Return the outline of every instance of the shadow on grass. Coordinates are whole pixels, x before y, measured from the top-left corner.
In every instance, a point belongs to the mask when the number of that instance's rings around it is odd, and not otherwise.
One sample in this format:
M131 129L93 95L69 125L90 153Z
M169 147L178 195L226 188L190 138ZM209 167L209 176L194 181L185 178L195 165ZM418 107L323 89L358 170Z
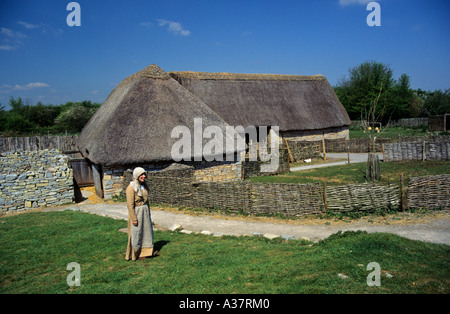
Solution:
M161 252L161 249L166 245L169 243L170 243L170 241L162 240L155 242L154 245L154 250L159 251L157 252Z

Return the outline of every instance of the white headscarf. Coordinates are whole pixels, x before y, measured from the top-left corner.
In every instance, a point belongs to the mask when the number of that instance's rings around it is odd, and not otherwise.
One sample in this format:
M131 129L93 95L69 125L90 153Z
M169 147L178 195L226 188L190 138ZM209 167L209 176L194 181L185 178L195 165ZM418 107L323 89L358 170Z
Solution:
M133 171L133 179L130 183L130 184L135 192L140 196L142 197L141 184L138 179L142 174L147 173L144 169L140 167L136 167ZM144 185L144 187L148 189L148 187L145 181L144 182L142 185Z

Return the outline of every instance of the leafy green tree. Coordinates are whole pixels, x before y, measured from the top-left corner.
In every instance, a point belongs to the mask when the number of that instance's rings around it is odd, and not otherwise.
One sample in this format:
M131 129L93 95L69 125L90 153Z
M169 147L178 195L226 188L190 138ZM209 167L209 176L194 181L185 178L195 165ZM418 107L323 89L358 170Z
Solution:
M409 109L409 113L411 118L420 117L426 116L423 111L424 98L422 97L423 93L427 93L419 89L417 90L413 90L413 97L411 101Z
M22 100L20 96L16 99L14 99L11 95L9 102L9 104L11 108L10 112L12 113L16 113L21 114L23 111L25 105Z
M39 102L35 105L25 104L21 97L15 98L11 97L9 101L10 111L5 111L3 106L0 105L0 131L4 135L11 136L15 136L33 134L52 134L66 132L76 133L80 132L86 123L95 112L102 104L87 101L77 102L68 102L65 104L55 106L51 105L45 105Z
M352 120L366 119L369 114L372 118L377 117L377 122L382 122L386 123L390 120L396 120L404 118L417 117L450 113L450 89L445 90L425 91L420 89L414 90L410 87L411 78L406 74L402 74L396 81L393 77L393 71L387 66L380 62L369 61L361 64L349 70L349 77L342 79L334 89L339 99L347 111Z
M35 125L25 118L20 114L15 112L9 112L8 115L6 126L6 130L17 134L18 135L22 135L28 133L32 133L35 127Z
M26 133L30 133L34 131L35 125L28 119L27 114L27 106L19 96L17 99L10 97L9 104L11 108L7 116L6 126L6 130L20 135Z
M369 61L361 64L349 70L350 78L342 80L335 90L341 102L346 109L351 119L360 119L373 103L375 99L378 99L377 114L378 116L386 106L388 102L389 91L394 84L393 72L389 67L380 62Z
M450 89L444 91L438 90L433 91L435 92L429 92L427 96L425 97L423 106L423 110L426 115L439 115L447 113L450 113Z
M55 120L61 112L61 108L56 106L49 105L45 105L39 102L34 106L29 106L27 113L27 117L29 121L33 123L40 128L44 129L54 126Z
M6 129L7 119L7 111L3 110L6 108L0 104L0 132L2 132Z
M66 110L61 113L55 120L55 125L61 132L66 131L72 133L76 133L81 132L84 126L89 120L99 107L98 105L94 105L89 102L84 102L80 103L66 103Z
M387 93L387 99L389 100L386 104L386 114L388 114L392 120L396 120L411 117L410 108L414 98L414 94L412 89L410 87L410 78L407 74L402 74L398 80L394 83L392 87Z

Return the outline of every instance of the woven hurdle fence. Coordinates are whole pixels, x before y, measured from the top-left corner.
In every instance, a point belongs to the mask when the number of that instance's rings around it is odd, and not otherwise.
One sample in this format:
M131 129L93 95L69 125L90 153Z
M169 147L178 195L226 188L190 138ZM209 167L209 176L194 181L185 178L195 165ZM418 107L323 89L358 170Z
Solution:
M150 191L149 199L154 203L158 203L197 208L214 209L219 209L234 212L240 212L250 214L282 214L286 216L299 216L320 213L324 211L322 188L320 184L282 184L262 183L240 182L216 183L212 182L195 184L187 178L164 177L150 176L148 180Z
M398 209L401 203L400 194L400 187L397 185L392 185L388 186L366 183L362 184L337 186L330 186L326 188L326 197L328 210L339 212L372 211L372 210L392 208L393 209Z
M450 142L448 139L447 141L429 142L424 141L418 142L407 142L391 143L387 143L383 145L384 157L384 161L399 161L422 160L450 160Z
M441 174L443 175L426 176L409 178L407 194L407 208L410 209L416 208L439 209L450 209L450 174Z
M190 198L186 203L188 206L196 208L217 209L233 212L247 212L251 207L251 200L249 194L250 194L251 184L250 182L217 183L212 182L206 183L196 184L192 186L192 194Z
M406 199L402 199L402 193L400 184L381 185L373 183L356 184L337 186L328 186L323 183L299 184L277 183L253 183L248 181L195 183L189 172L185 172L183 176L171 176L167 173L163 176L158 176L158 173L151 173L147 179L150 189L150 202L158 204L165 204L195 208L218 209L236 213L257 214L279 214L289 217L293 217L330 212L359 212L391 209L400 211L402 203L407 202L407 208L450 209L450 174L443 175L409 178ZM127 178L124 187L129 183L129 178Z
M320 183L304 184L288 184L266 183L253 183L251 186L251 206L248 213L259 214L281 214L287 216L301 216L311 214L316 214L324 212L323 194L322 193L323 189Z

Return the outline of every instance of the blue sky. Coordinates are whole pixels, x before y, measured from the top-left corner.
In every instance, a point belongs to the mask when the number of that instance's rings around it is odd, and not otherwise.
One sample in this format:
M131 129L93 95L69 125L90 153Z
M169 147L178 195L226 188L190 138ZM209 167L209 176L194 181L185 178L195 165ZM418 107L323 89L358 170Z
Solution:
M378 0L381 10L381 26L368 27L366 19L370 12L366 10L367 0L310 0L306 1L262 0L78 0L81 10L81 26L68 26L66 20L71 11L66 10L69 0L1 0L0 7L0 102L7 110L9 97L21 97L29 103L60 104L70 101L90 100L94 102L103 102L115 86L126 77L154 63L166 71L187 71L294 74L303 75L324 74L332 86L349 73L348 69L368 60L383 62L393 69L395 78L406 72L411 78L411 87L430 90L450 88L450 0Z

